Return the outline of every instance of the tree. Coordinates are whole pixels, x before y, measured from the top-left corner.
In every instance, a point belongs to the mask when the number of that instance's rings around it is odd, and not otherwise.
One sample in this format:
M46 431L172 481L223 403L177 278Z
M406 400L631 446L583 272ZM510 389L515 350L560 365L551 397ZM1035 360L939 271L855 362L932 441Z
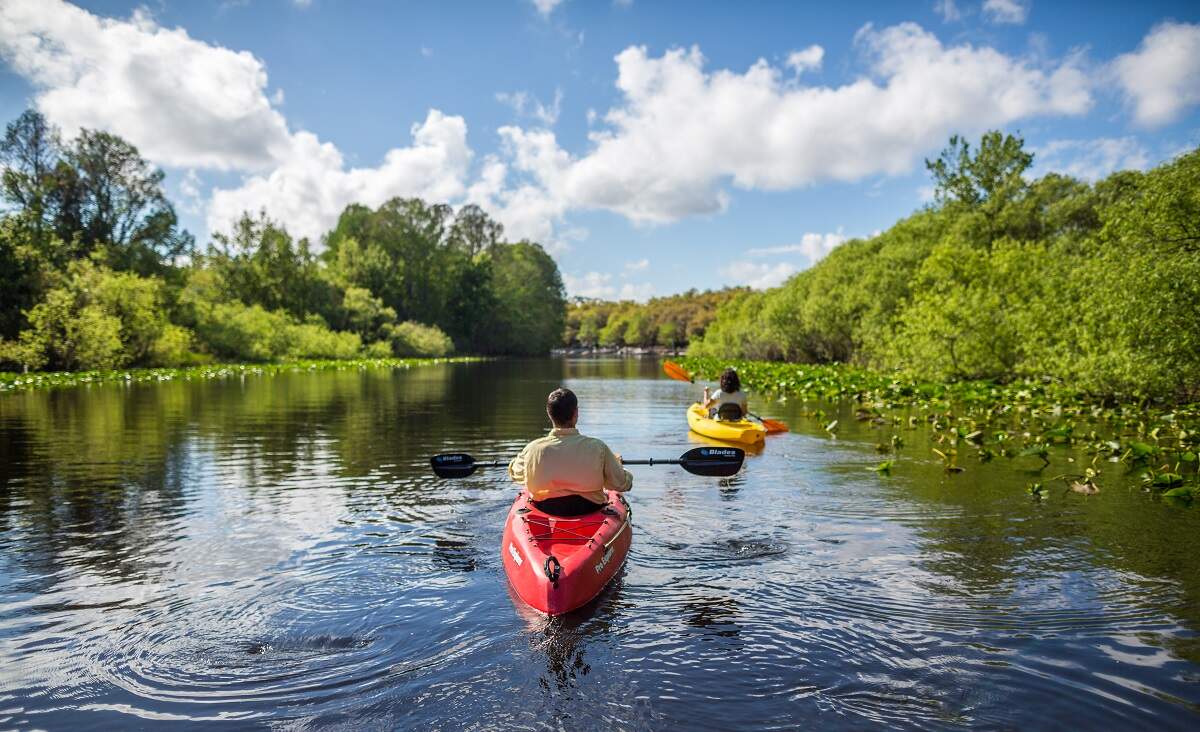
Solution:
M0 144L0 165L4 171L0 183L4 199L10 206L27 213L36 238L40 239L48 217L52 212L48 210L53 193L50 183L61 156L61 142L58 134L41 113L34 110L27 110L7 126L3 140Z
M489 217L480 207L474 204L468 204L459 209L449 232L449 244L473 257L489 249L499 241L503 235L503 226Z
M78 235L83 254L98 248L105 251L108 264L115 269L132 271L145 275L157 273L173 265L175 258L191 251L193 240L189 233L177 230L177 217L162 188L163 173L144 160L134 146L110 133L84 129L65 155L66 168L61 167L55 183L61 200L56 221L59 236L66 242Z
M1023 138L992 131L981 137L979 149L973 156L966 139L956 135L951 137L948 145L935 160L926 160L925 165L935 179L935 198L940 203L956 202L969 207L976 207L984 202L1020 189L1024 186L1022 175L1032 163L1033 155L1025 151Z
M330 320L341 297L322 271L319 260L312 253L306 239L295 242L283 227L270 219L263 211L258 217L243 214L230 233L215 233L211 263L223 284L226 295L250 305L257 304L269 310L281 309L300 319L314 313Z
M559 343L565 324L565 297L561 277L554 261L539 245L525 241L514 244L498 245L491 250L495 298L497 302L495 323L489 351L527 355L545 354Z

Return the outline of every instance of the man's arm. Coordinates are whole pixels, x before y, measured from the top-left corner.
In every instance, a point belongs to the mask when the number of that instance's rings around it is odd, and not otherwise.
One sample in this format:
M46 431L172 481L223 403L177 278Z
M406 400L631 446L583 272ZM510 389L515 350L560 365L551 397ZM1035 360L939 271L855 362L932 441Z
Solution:
M527 447L525 448L511 461L508 467L508 473L511 480L524 486L526 482L525 460Z
M619 492L624 492L631 489L633 481L632 475L624 468L620 460L607 445L603 445L604 457L604 483L606 488Z

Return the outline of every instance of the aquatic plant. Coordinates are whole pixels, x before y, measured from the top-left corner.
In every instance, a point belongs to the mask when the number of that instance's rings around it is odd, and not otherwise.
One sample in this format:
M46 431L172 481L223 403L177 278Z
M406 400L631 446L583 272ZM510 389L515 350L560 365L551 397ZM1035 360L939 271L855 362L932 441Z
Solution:
M165 368L64 372L40 372L22 373L0 372L0 392L23 389L51 388L106 383L160 382L174 380L213 379L269 375L290 372L361 369L373 368L402 369L442 363L457 363L484 360L476 357L456 357L452 358L378 358L335 360L299 360L261 364L222 364L180 368Z

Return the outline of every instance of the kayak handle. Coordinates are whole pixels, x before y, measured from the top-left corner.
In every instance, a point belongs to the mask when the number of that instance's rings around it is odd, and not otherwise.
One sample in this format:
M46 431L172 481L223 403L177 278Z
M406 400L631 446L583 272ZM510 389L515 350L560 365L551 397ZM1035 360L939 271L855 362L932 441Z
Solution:
M555 587L560 576L562 567L559 561L552 555L548 555L545 561L543 569L547 577ZM550 567L553 562L553 569Z

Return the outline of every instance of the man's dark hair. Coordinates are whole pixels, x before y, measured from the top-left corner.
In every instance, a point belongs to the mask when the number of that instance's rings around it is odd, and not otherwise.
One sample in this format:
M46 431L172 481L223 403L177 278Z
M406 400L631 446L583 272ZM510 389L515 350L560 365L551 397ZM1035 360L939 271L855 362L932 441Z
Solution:
M719 380L721 390L723 393L730 394L740 390L740 380L735 370L731 368L727 368L722 373Z
M571 390L564 388L558 388L549 394L547 400L546 411L552 421L556 426L560 426L570 421L577 409L578 405L577 397Z

